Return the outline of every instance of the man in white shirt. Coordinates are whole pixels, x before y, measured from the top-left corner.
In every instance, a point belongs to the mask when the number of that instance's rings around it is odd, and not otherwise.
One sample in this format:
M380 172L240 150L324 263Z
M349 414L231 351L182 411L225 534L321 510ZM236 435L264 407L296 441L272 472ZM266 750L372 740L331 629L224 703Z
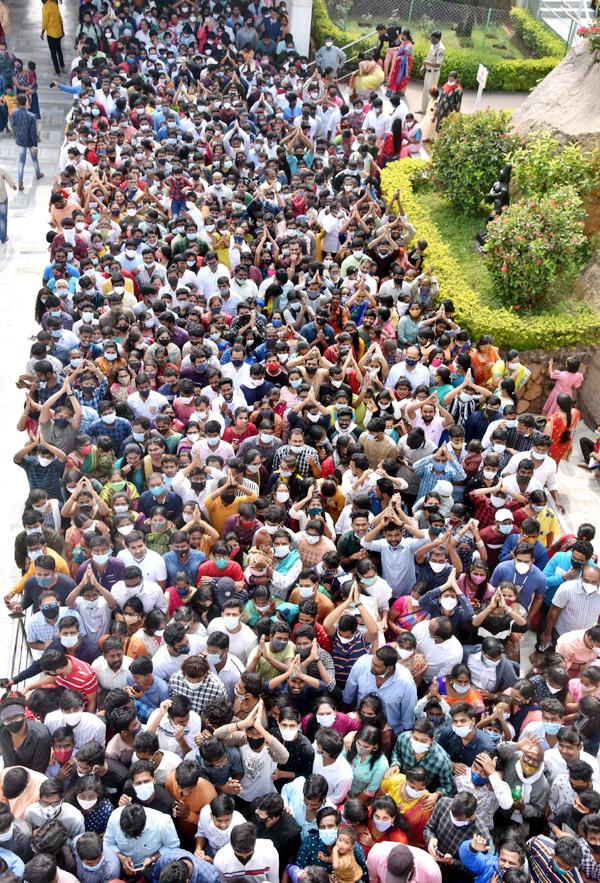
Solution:
M559 499L557 485L557 464L549 455L551 441L548 435L539 435L534 443L530 451L521 452L513 455L502 472L502 476L510 476L516 473L521 460L526 459L532 460L534 464L534 479L549 491L560 512L564 514L564 508Z
M390 370L385 385L387 389L393 390L396 384L401 377L407 378L410 382L413 390L420 385L430 386L430 379L428 367L418 362L419 356L419 352L415 346L410 346L406 349L405 356L406 361L397 363Z
M453 666L462 661L463 653L462 646L458 640L452 633L452 622L446 617L438 617L430 620L425 620L415 625L412 631L417 641L417 649L425 658L428 664L424 677L425 683L430 683L439 676L449 674Z
M223 606L222 616L210 621L208 628L208 637L215 632L223 632L229 636L230 650L243 664L247 665L250 652L259 643L256 633L246 625L241 622L242 603L234 599L229 599Z
M136 377L136 385L137 391L128 397L128 404L136 417L145 416L152 420L154 420L164 406L169 404L168 399L164 396L156 391L151 389L149 379L146 374L142 373Z
M158 737L160 749L174 753L182 758L196 747L195 737L201 734L202 728L202 721L200 715L193 711L189 710L189 698L175 695L172 700L167 700L150 715L147 726L147 731L156 732ZM183 733L179 736L180 728L183 728ZM184 750L184 745L188 745L188 751ZM178 738L175 737L175 731L178 731Z
M279 854L270 840L256 838L256 830L252 824L248 822L232 828L230 842L217 851L214 860L214 865L223 880L242 877L248 877L257 883L279 883Z
M102 645L102 656L97 658L92 664L100 688L110 690L127 686L127 677L132 658L124 656L122 638L117 636L110 636L105 638Z
M217 171L212 174L212 185L208 188L207 193L217 199L220 206L233 198L233 192L231 188L223 184L223 176L221 172Z
M83 710L83 700L81 694L75 691L67 689L62 694L59 701L60 709L48 713L43 722L52 736L56 729L69 725L72 729L75 741L75 751L88 742L95 741L104 747L106 739L106 727L104 722L93 714Z
M144 578L140 567L131 565L126 568L123 579L114 584L111 591L121 609L130 597L138 597L144 608L144 613L157 608L167 613L168 605L161 587L155 582ZM149 550L148 555L159 555ZM159 556L162 566L165 566L161 556Z
M374 128L378 142L385 136L384 135L391 131L391 117L383 112L383 102L381 98L375 98L372 104L372 109L366 114L364 122L364 129Z
M204 258L203 265L198 272L197 277L197 282L198 294L205 297L207 300L214 295L219 295L218 280L222 277L229 278L230 272L228 268L219 262L217 252L209 250Z
M123 580L113 586L112 593L116 598L115 591L118 585L122 592L129 591L123 600L132 595L139 595L144 605L145 612L147 612L144 596L152 600L152 606L157 606L166 612L167 604L163 595L160 601L154 582L163 590L167 587L167 573L166 566L161 556L153 550L148 551L143 534L139 531L134 531L124 538L126 549L118 553L117 557L125 563L127 569L123 575ZM147 585L147 591L143 591L146 587L139 584L140 580L135 578L141 575ZM133 572L127 577L127 570L135 567L138 571L137 575ZM120 585L127 580L125 586Z
M218 676L225 686L230 700L233 701L235 696L235 687L245 669L244 663L229 651L229 634L223 632L209 633L206 640L206 658L212 672Z
M206 649L206 638L196 634L188 635L184 623L171 621L164 630L162 644L153 658L153 674L168 681L174 673L180 669L186 659L191 655L197 655Z
M322 729L316 735L316 751L314 759L312 772L323 776L328 784L328 797L337 806L345 800L353 781L353 773L349 763L342 754L343 748L343 740L339 733L332 730Z
M221 439L221 429L213 414L204 426L205 437L194 443L191 452L193 457L197 453L204 462L208 456L217 455L223 458L225 465L229 459L235 456L233 448L230 444Z

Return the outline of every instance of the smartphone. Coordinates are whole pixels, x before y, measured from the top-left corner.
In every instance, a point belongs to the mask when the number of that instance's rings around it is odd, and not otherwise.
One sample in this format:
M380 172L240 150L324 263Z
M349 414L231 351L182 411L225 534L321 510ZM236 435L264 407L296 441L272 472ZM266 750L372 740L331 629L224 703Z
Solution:
M437 850L437 847L435 851L437 856L441 858L444 858L445 854L438 849Z

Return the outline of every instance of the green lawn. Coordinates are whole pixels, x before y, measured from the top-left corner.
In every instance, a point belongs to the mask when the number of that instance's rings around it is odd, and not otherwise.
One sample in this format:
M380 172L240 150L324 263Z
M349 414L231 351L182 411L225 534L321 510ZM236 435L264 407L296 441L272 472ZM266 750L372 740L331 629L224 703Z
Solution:
M520 59L530 57L523 52L500 24L490 24L484 50L481 50L485 28L483 24L473 25L471 38L458 37L448 22L439 25L433 20L427 19L427 31L430 24L443 30L443 42L447 49L463 50L467 48L481 51L481 63L486 63L502 59L511 58ZM426 55L429 47L429 41L426 36L421 34L421 22L417 19L413 19L411 28L415 41L415 49L421 55ZM358 24L361 20L349 16L346 31L354 33L365 33L365 27ZM501 50L493 48L493 44L503 44L507 49ZM339 23L339 27L343 27L343 18ZM366 30L375 29L374 25Z
M474 283L476 290L484 294L491 290L491 281L485 265L485 259L473 245L476 234L485 227L485 215L478 216L468 212L459 212L444 199L439 197L436 192L426 191L420 191L415 195L419 201L429 212L435 224L443 235L445 241L451 246L452 252L469 284Z

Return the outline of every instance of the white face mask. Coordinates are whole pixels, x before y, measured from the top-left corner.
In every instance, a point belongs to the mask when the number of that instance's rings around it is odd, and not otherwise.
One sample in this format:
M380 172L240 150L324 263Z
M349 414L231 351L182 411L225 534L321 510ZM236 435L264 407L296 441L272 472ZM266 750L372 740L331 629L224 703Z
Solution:
M276 494L276 500L281 503L286 502L290 497L290 495L288 491L278 491Z
M425 793L426 789L420 790L413 789L407 782L406 786L406 792L409 797L413 799L418 799L422 797Z
M82 718L83 710L75 713L67 714L63 714L65 724L72 727L76 727L80 722Z
M398 651L397 651L401 659L407 659L414 654L414 650L410 649L405 649L399 648Z
M494 478L496 474L496 470L490 469L485 469L484 471L483 469L483 474L486 479L490 480Z
M453 725L452 728L455 734L460 738L466 738L471 731L471 724L461 726L457 726Z
M582 582L582 587L585 593L589 595L595 592L597 592L598 588L598 587L590 583Z
M308 544L313 545L318 544L321 538L322 537L306 534L305 534L305 538Z
M80 806L83 810L89 810L93 808L98 802L98 798L87 800L77 796L77 801Z
M457 605L457 600L449 598L442 598L440 601L441 607L445 610L451 611L455 609Z
M283 729L282 730L280 726L280 732L282 737L284 741L292 741L296 736L298 732L298 728L290 729Z
M237 628L240 618L239 616L234 616L228 615L223 617L223 622L225 627L228 631L232 631Z
M194 683L186 679L186 687L192 691L197 691L201 687L203 682L199 681Z
M452 813L450 813L452 822L456 827L463 827L468 825L470 821L471 820L457 820Z
M434 573L440 573L444 570L446 566L446 562L435 562L429 561L429 565ZM443 600L442 602L442 606L449 606ZM452 608L456 606L456 602L453 603Z
M410 741L410 745L414 753L418 756L423 754L429 750L429 745L425 745L425 744L419 741L415 740L411 738Z
M516 561L515 566L517 573L522 574L526 574L530 569L530 564L524 562Z
M286 557L289 553L290 549L290 545L281 545L277 547L274 547L273 552L276 557L281 558Z
M317 714L316 717L318 724L323 727L331 727L335 723L336 717L336 713L330 713L328 714Z
M458 693L460 694L464 694L468 692L470 688L470 684L465 685L457 684L456 682L452 682L453 689Z

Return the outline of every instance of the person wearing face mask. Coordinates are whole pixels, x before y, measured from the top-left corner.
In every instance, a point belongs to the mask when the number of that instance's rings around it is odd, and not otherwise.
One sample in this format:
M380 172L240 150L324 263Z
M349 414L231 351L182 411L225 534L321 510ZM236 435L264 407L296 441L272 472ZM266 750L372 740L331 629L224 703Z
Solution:
M540 637L540 644L550 642L554 645L560 635L579 629L591 628L597 621L596 611L600 606L600 570L594 563L588 563L583 565L579 574L574 578L568 579L557 589L552 598L545 625ZM573 565L577 546L584 543L590 545L587 541L580 541L573 547L571 560Z
M494 570L490 579L491 584L496 587L504 580L511 580L518 589L518 601L528 612L527 621L530 626L535 615L541 607L547 583L544 574L533 563L534 547L529 543L521 542L515 546L513 553L513 560L498 564Z
M518 453L512 456L502 474L508 476L517 473L520 462L525 459L534 461L534 477L541 487L545 487L550 493L559 511L564 514L564 507L560 501L557 486L557 464L549 455L551 440L549 436L535 434L531 450Z
M502 808L498 811L501 818L519 823L525 818L532 819L542 819L550 794L550 787L544 774L545 769L543 748L529 739L508 743L501 742L497 744L496 749L503 766L504 779L511 788L513 799L512 807L506 810Z
M439 699L443 698L451 709L456 703L469 703L476 714L482 713L485 709L481 693L472 684L470 671L464 663L458 663L452 667L449 674L435 678L430 687L429 695Z
M251 652L259 642L256 633L241 621L243 602L231 596L222 606L222 616L212 620L209 624L208 631L208 636L220 631L225 633L229 636L231 652L243 663L247 665ZM216 555L221 553L217 551ZM223 543L221 545L229 545Z
M27 861L32 855L31 843L32 839L32 832L28 825L24 822L22 818L17 818L10 808L7 802L3 802L0 808L0 842L2 850L10 851L23 861Z
M237 747L240 751L245 771L241 781L243 802L249 803L261 794L271 793L275 791L273 776L279 763L285 764L289 758L289 753L284 744L273 737L262 725L265 718L264 706L261 699L243 720L224 725L215 730L214 736L229 747ZM249 775L248 769L253 769L253 775Z
M564 658L566 667L571 678L581 677L581 672L600 657L600 626L595 625L588 629L576 630L562 634L557 642L556 651Z
M478 689L486 702L494 702L499 695L516 683L517 677L514 667L503 653L503 647L500 641L493 637L485 637L480 645L471 645L466 647L465 660L469 670L472 684Z
M498 854L490 854L490 846L480 835L474 835L472 840L463 842L459 849L459 858L471 874L474 874L479 882L490 881L496 876L502 880L508 871L514 869L523 869L526 861L525 853L517 841L508 839L500 845ZM522 872L524 879L526 872Z
M23 818L35 829L40 828L47 820L58 819L64 826L71 840L85 832L85 826L83 814L78 808L64 801L63 783L58 778L50 778L40 785L38 802L30 805L25 812Z
M452 725L443 728L439 733L437 739L438 743L447 753L451 762L454 775L463 775L472 764L477 755L482 751L493 751L495 747L493 740L484 732L476 728L474 719L475 714L470 704L462 699L455 702L450 711ZM459 682L459 687L464 687Z
M209 664L204 656L188 656L179 671L172 676L169 682L169 690L170 696L180 695L185 697L189 700L191 710L201 715L206 703L217 697L227 698L227 691L219 676L211 671Z
M65 690L61 696L58 709L46 715L45 724L51 735L58 729L67 726L72 728L76 750L89 741L95 741L102 745L106 743L106 726L104 722L93 714L83 710L83 701L80 694L72 690Z
M37 721L25 719L25 704L24 699L7 697L0 704L0 749L5 766L4 776L8 767L23 766L29 770L39 773L45 772L50 760L51 742L50 735L47 729ZM15 796L20 792L16 791Z
M444 879L451 881L469 878L467 869L459 859L459 850L464 841L470 841L475 836L480 836L488 845L492 843L489 830L477 812L477 800L473 794L462 792L453 798L443 797L438 801L434 810L424 829L424 838L428 852L444 870Z

